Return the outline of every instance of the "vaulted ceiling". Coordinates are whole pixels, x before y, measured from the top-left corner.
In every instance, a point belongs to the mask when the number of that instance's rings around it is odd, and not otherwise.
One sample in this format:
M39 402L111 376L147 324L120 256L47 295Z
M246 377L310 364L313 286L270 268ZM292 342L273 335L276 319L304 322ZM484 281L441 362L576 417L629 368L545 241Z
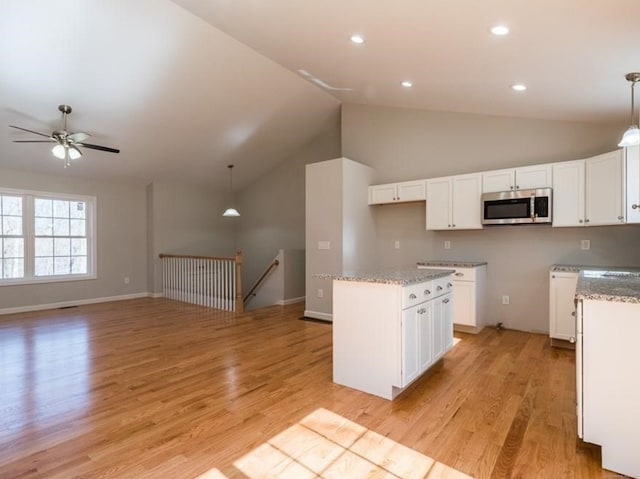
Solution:
M47 133L61 126L58 104L70 104L74 110L69 119L69 130L92 134L88 142L122 149L119 155L90 150L63 173L67 175L147 182L158 178L226 186L228 163L235 163L234 181L239 187L250 183L296 151L336 114L341 102L348 102L559 120L628 124L630 95L625 73L639 71L640 3L636 0L461 0L325 0L321 1L141 0L3 0L0 18L0 122ZM51 158L49 145L12 143L34 135L6 127L0 138L0 167L62 173L62 163ZM508 24L511 33L500 38L489 34L491 25ZM529 86L524 93L509 89L516 82ZM356 32L365 38L361 45L348 39ZM410 89L399 84L407 79L414 84Z

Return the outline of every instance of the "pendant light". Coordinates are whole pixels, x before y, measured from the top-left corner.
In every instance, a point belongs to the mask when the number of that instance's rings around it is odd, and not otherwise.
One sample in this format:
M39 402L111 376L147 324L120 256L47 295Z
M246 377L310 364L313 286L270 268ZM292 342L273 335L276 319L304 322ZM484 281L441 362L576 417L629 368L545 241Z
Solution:
M225 217L236 217L240 216L240 214L233 206L229 206L224 212L223 215ZM232 177L232 170L234 165L228 165L230 178L230 197L232 202L233 202L233 198Z
M640 81L640 73L628 73L625 77L627 81L631 82L631 115L630 126L624 133L618 146L623 147L627 147L640 144L640 131L638 123L634 123L634 88L636 83ZM640 117L639 122L640 124Z

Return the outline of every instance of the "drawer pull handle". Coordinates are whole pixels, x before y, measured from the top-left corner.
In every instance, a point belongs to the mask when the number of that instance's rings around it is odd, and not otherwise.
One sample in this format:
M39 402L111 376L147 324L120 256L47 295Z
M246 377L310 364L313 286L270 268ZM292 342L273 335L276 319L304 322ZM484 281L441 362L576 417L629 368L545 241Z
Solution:
M632 210L633 208L634 210L640 208L640 204L633 204L632 206Z
M464 273L458 272L457 272L453 275L459 277L464 276Z
M447 304L445 303L449 303L450 300L448 299L444 299L443 302L443 303Z
M409 297L409 299L416 299L417 297L415 294L411 293Z
M430 295L431 293L431 291L427 289L424 291L424 295Z
M439 291L443 290L443 287L441 286L437 286L437 291Z
M453 286L452 283L447 283L447 287L450 288Z

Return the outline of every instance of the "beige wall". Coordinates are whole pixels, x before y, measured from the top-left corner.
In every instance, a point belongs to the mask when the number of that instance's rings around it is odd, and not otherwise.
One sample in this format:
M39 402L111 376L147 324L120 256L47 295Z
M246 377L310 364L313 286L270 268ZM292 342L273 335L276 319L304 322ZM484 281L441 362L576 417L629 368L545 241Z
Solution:
M254 183L248 186L238 193L238 201L240 213L236 238L236 245L243 253L245 260L243 275L243 291L248 291L280 249L305 249L305 165L337 157L340 149L340 119L337 113L327 121L322 131L296 154Z
M157 256L162 253L187 254L217 256L235 256L234 232L238 218L223 217L222 213L227 206L227 193L220 193L203 187L179 183L155 182L147 187L147 196L153 199L150 205L148 219L151 253L148 260L152 262L152 274L149 280L149 291L156 293L162 292L162 276L161 263Z
M6 286L0 287L0 309L19 308L23 307L147 293L146 220L146 204L145 187L141 185L99 181L67 177L62 174L52 175L11 170L0 170L0 187L70 194L97 196L97 279L43 284ZM124 277L130 277L129 285L124 283Z
M342 132L343 155L374 167L376 171L375 183L425 178L531 164L578 159L613 150L624 126L519 119L356 105L343 105ZM423 203L371 207L375 218L377 256L381 266L413 267L418 260L437 259L488 261L487 319L490 324L502 321L506 327L529 331L548 331L548 267L555 263L572 263L601 265L640 266L640 225L579 228L552 228L548 226L515 226L487 228L475 231L434 232L425 230L425 207ZM591 251L580 251L580 239L591 239ZM501 304L501 295L509 295L511 304L505 307ZM450 250L443 249L445 239L453 242ZM400 241L401 248L397 251L392 243Z

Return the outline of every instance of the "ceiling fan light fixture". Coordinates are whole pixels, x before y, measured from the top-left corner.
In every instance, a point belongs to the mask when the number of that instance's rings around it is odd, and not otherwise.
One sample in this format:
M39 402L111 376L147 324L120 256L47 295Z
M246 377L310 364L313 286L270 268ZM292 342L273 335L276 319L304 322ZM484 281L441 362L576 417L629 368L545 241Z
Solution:
M631 82L631 103L630 122L630 126L624 133L618 146L623 147L628 147L638 145L640 144L640 130L638 126L640 122L640 112L639 115L639 122L634 124L634 88L636 83L640 81L640 73L637 72L627 73L625 77L627 81Z
M59 159L65 159L66 154L66 150L63 144L56 144L52 149L51 151L54 156L55 157Z
M76 147L74 145L70 145L68 148L69 152L69 157L71 160L75 160L81 158L82 154L80 150Z
M241 215L240 214L235 208L231 207L229 207L224 211L223 216L228 217L238 217Z

